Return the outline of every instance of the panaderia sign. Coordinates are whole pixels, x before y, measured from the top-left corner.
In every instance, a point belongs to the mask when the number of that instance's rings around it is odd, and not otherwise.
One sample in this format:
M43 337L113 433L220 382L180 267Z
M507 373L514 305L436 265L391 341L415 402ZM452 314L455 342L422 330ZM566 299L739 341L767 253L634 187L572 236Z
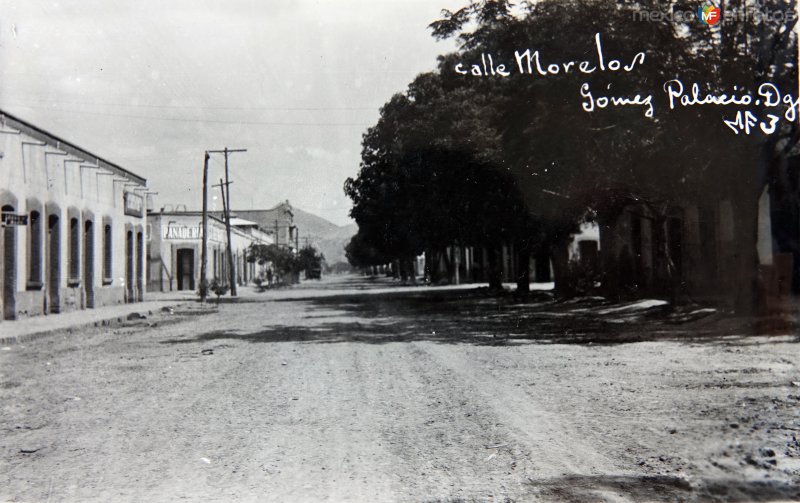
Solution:
M189 240L201 239L202 235L202 230L200 226L169 226L164 228L164 233L163 238L167 240L172 240L176 239Z
M170 225L162 228L162 239L167 240L198 240L202 239L202 225ZM224 233L220 230L210 225L208 229L209 242L222 242L225 238Z

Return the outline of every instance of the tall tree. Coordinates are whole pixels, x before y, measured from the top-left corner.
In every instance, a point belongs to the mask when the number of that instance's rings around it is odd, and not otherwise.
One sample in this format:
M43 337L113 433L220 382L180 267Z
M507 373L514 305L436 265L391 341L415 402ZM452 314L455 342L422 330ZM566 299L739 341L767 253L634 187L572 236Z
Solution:
M487 119L490 107L485 104L486 96L473 93L469 88L448 89L436 73L418 75L403 95L397 95L383 107L378 124L364 135L361 170L358 177L345 182L345 192L355 201L351 214L358 224L362 238L383 255L406 260L423 251L433 252L430 256L438 256L446 247L454 245L496 246L524 230L528 213L522 208L521 198L509 174L499 163L498 134Z

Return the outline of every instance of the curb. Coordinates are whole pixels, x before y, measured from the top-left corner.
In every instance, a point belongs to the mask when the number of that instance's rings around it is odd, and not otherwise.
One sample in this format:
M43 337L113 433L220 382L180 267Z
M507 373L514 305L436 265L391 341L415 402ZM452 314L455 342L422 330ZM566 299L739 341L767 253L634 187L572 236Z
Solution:
M62 334L71 334L73 331L86 328L113 327L128 321L128 316L135 313L142 314L143 310L137 311L135 310L123 315L117 315L105 317L101 319L83 323L79 323L65 327L51 328L24 334L5 337L0 337L0 344L5 345L12 345L36 340L50 336ZM166 308L173 309L185 303L179 302L180 303L161 306L157 310L162 310ZM152 316L154 311L152 308L145 311L148 316Z

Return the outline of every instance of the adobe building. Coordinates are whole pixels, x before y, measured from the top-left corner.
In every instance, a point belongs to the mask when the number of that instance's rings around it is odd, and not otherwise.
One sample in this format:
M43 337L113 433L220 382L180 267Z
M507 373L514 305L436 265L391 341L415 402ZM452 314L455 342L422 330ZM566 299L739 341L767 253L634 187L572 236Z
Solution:
M147 188L145 179L88 151L0 110L0 206L3 211L0 232L0 277L3 320L8 320L142 300L145 289L144 233L146 228L145 197Z
M202 254L202 211L162 211L149 214L149 235L147 245L148 291L196 291L200 283ZM274 240L254 222L238 218L231 218L232 252L237 284L243 285L255 278L260 272L256 263L248 262L247 249L252 244L271 244ZM226 228L224 221L210 214L208 218L207 265L207 277L209 282L216 278L224 285L230 284L229 265L226 254L227 244Z

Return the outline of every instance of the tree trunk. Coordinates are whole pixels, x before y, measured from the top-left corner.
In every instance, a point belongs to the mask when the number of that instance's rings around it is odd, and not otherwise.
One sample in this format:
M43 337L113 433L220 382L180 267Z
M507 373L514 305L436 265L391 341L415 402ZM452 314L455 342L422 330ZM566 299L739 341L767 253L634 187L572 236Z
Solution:
M432 285L436 284L440 281L441 277L440 272L440 252L435 249L431 249L427 252L426 261L426 268L428 268L429 280Z
M432 283L431 265L432 257L432 252L427 248L424 252L424 263L423 282Z
M734 253L734 268L731 275L735 280L736 284L734 303L734 308L737 314L748 315L757 313L758 260L757 246L758 236L758 197L740 197L732 200L734 217L736 223Z
M417 280L416 276L415 265L416 257L412 256L412 257L406 259L407 269L408 271L409 283L416 286Z
M404 259L400 259L396 261L399 271L399 276L402 283L407 283L408 279L407 261Z
M549 249L545 246L538 246L535 255L535 270L534 272L535 282L542 282L547 283L552 282L552 277L550 263L550 256Z
M497 247L490 246L486 249L487 251L488 268L487 275L490 290L502 290L502 271L498 259L498 252Z
M447 281L448 283L452 283L453 278L452 257L451 255L452 251L452 247L446 247L440 256L444 259L445 265L445 270Z
M600 263L602 282L601 286L603 295L611 299L618 299L620 295L620 266L616 249L616 233L617 235L616 223L618 215L608 216L599 221L600 229L600 240L599 245Z
M555 242L550 245L550 250L553 262L554 276L554 292L557 297L570 297L573 293L569 273L569 254L567 244L562 242Z
M451 251L453 258L451 262L452 266L452 270L451 283L456 285L460 284L460 273L461 259L460 261L461 254L461 250L459 246L451 246Z
M517 276L516 280L518 293L526 293L530 292L530 263L531 251L528 247L518 243L517 250Z

